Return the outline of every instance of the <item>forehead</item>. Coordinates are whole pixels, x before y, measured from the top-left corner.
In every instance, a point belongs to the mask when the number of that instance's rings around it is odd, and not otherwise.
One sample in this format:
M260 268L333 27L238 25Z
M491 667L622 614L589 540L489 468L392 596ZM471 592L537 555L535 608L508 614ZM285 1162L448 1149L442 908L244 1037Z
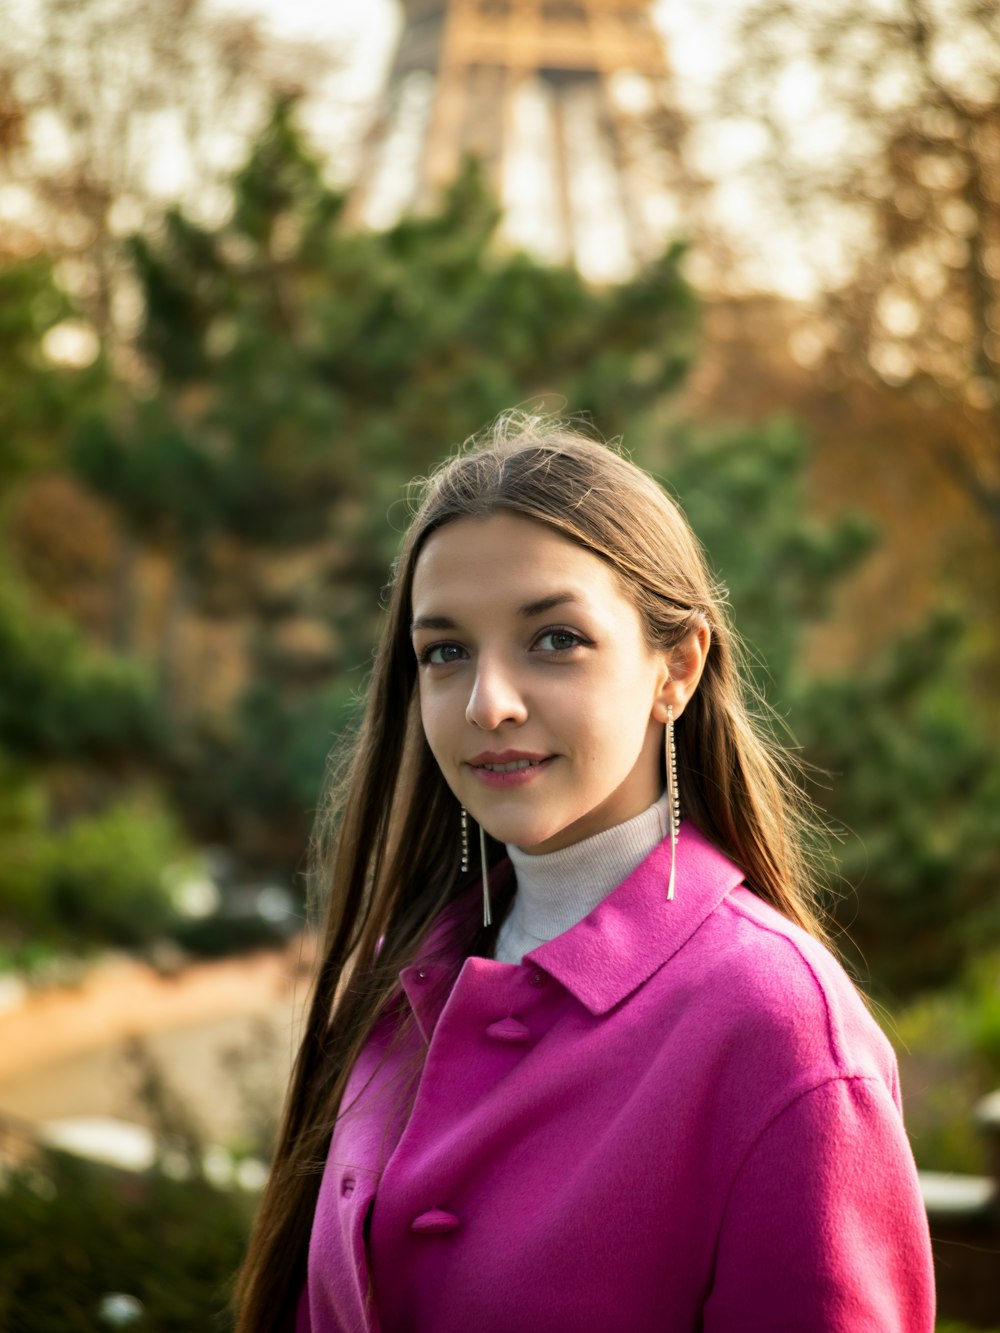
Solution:
M515 514L500 513L484 518L461 518L434 531L424 544L414 570L412 593L414 616L432 614L445 602L500 609L506 603L522 605L556 591L571 593L589 604L631 607L612 569L604 560L544 524Z

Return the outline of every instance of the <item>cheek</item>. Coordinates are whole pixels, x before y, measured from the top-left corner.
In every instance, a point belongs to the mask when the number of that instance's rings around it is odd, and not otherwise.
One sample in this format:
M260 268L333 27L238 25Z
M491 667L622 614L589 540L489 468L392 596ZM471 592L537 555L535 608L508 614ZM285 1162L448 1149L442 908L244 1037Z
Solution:
M436 728L433 701L429 699L425 691L421 690L419 694L419 709L421 721L426 736L431 743Z
M618 663L618 669L608 672L605 678L591 692L591 719L604 731L617 735L621 744L628 744L636 734L644 734L652 713L657 695L659 676L640 659Z
M420 715L425 737L433 753L437 756L448 733L453 711L448 705L440 690L421 690L419 694Z
M650 721L650 708L644 707L636 693L606 700L600 711L592 716L588 729L588 750L592 760L597 766L620 777L629 772L639 760L647 743Z

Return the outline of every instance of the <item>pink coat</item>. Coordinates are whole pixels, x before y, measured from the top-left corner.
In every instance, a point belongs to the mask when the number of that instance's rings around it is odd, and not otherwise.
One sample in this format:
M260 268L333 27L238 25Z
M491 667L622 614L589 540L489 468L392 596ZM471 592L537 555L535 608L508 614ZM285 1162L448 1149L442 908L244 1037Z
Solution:
M668 850L664 843L583 922L513 965L473 956L455 969L432 959L401 973L402 993L417 1019L407 1042L390 1047L386 1028L377 1033L355 1071L335 1130L316 1211L298 1326L301 1333L861 1333L932 1333L933 1282L926 1220L901 1115L895 1056L846 976L829 952L742 886L740 871L688 825L679 843L676 899L665 902ZM405 1068L416 1056L416 1092L408 1117ZM370 1276L375 1305L366 1309Z

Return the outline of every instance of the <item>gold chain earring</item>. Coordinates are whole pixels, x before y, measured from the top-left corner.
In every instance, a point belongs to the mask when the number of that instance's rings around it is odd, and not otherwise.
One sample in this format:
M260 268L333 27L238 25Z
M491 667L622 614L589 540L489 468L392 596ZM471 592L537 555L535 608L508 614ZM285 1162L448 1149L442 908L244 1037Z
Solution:
M460 806L461 846L461 854L460 865L461 873L465 874L469 868L468 814L464 806Z
M489 870L486 846L486 834L480 823L479 830L483 899L483 921L484 927L490 926L492 922L489 886ZM469 851L468 814L464 806L460 806L461 844L461 854L460 867L463 875L468 871L470 862Z
M673 900L675 891L676 849L681 820L677 772L676 747L674 730L673 705L667 708L667 721L665 729L665 761L667 781L668 811L668 835L670 842L670 866L667 895L667 901Z
M489 884L489 871L486 847L486 835L481 823L479 829L482 876L483 906L483 927L489 927L492 923Z

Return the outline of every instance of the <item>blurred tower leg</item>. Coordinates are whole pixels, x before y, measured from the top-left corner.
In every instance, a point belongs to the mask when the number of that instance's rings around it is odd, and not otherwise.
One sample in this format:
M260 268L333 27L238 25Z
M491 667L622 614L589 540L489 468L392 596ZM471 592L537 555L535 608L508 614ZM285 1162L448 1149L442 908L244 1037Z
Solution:
M676 217L664 175L653 160L677 148L679 118L671 106L667 57L645 0L402 0L404 24L381 104L365 142L351 208L355 219L368 225L387 226L405 209L427 207L457 172L466 154L479 158L504 209L506 238L556 262L575 262L586 275L602 281L622 277L661 249Z

